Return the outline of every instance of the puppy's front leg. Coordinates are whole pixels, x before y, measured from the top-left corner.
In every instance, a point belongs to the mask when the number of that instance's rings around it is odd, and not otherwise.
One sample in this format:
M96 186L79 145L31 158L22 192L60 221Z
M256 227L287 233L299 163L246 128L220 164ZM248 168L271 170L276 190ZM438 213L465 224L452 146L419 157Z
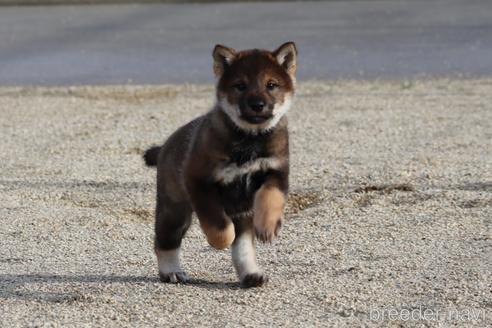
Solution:
M234 240L235 236L234 226L225 212L216 187L213 183L209 182L205 179L193 179L188 185L188 190L192 204L200 222L201 227L205 234L210 245L217 249L223 249L230 246Z
M253 222L256 235L258 239L264 242L271 242L277 235L282 223L284 209L285 207L287 194L286 189L286 182L280 178L274 176L267 179L267 180L256 193L254 201L254 217Z
M254 233L251 220L245 220L236 226L236 237L231 248L233 264L240 280L241 286L243 288L258 287L263 285L268 280L258 266L256 260L256 255L254 241Z

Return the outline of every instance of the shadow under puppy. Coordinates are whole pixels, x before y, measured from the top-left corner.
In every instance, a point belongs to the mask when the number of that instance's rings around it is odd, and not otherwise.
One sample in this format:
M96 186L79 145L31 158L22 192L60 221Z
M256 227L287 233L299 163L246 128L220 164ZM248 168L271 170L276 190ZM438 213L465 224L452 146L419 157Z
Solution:
M288 191L289 159L289 150L286 112L290 107L294 92L297 50L294 43L288 41L273 52L258 49L238 51L219 45L213 51L214 71L218 81L216 90L217 102L212 110L188 123L172 134L162 146L150 148L146 151L144 158L148 166L157 166L157 196L155 230L155 251L157 256L160 279L165 282L186 282L188 278L180 266L179 252L182 239L191 223L192 212L195 212L210 245L219 250L231 246L233 263L243 288L263 285L268 280L257 265L254 244L255 235L260 241L270 242L276 237L281 224Z

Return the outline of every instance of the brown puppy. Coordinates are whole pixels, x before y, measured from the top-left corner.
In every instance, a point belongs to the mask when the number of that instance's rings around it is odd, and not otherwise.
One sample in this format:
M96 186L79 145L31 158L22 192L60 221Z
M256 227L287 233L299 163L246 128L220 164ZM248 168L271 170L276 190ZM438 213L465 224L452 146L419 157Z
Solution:
M190 225L192 212L196 213L208 241L214 248L221 249L231 246L233 263L243 287L261 286L267 280L256 263L254 236L265 242L270 242L277 236L282 220L288 189L289 155L287 119L284 115L290 107L294 92L297 50L294 43L288 41L273 52L262 50L237 51L217 44L213 52L214 71L218 79L217 88L217 104L211 111L183 126L170 136L163 146L151 148L143 155L148 166L157 166L157 197L155 231L155 248L161 280L167 282L185 282L188 278L181 268L179 260L179 251L182 238Z

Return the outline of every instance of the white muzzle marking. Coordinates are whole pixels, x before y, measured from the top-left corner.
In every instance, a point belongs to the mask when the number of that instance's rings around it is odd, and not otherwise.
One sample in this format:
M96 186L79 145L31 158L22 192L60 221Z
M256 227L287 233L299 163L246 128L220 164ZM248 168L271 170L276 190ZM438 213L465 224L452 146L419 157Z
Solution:
M253 124L246 121L241 118L240 110L238 105L231 104L228 102L226 97L219 98L218 104L220 108L224 111L237 127L249 133L253 134L257 134L261 132L265 132L270 130L274 128L280 120L287 112L290 108L292 103L292 95L286 95L282 104L276 104L272 112L273 116L268 120L262 123L257 124Z

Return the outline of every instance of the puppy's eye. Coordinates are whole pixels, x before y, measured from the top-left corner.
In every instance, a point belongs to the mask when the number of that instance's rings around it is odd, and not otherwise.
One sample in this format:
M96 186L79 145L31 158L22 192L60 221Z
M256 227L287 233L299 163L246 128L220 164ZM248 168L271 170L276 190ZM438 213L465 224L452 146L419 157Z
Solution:
M271 91L278 87L278 84L274 83L276 82L270 81L267 84L267 88L270 92Z
M232 86L238 91L241 92L245 91L247 87L245 83L241 82L239 83L237 83Z

